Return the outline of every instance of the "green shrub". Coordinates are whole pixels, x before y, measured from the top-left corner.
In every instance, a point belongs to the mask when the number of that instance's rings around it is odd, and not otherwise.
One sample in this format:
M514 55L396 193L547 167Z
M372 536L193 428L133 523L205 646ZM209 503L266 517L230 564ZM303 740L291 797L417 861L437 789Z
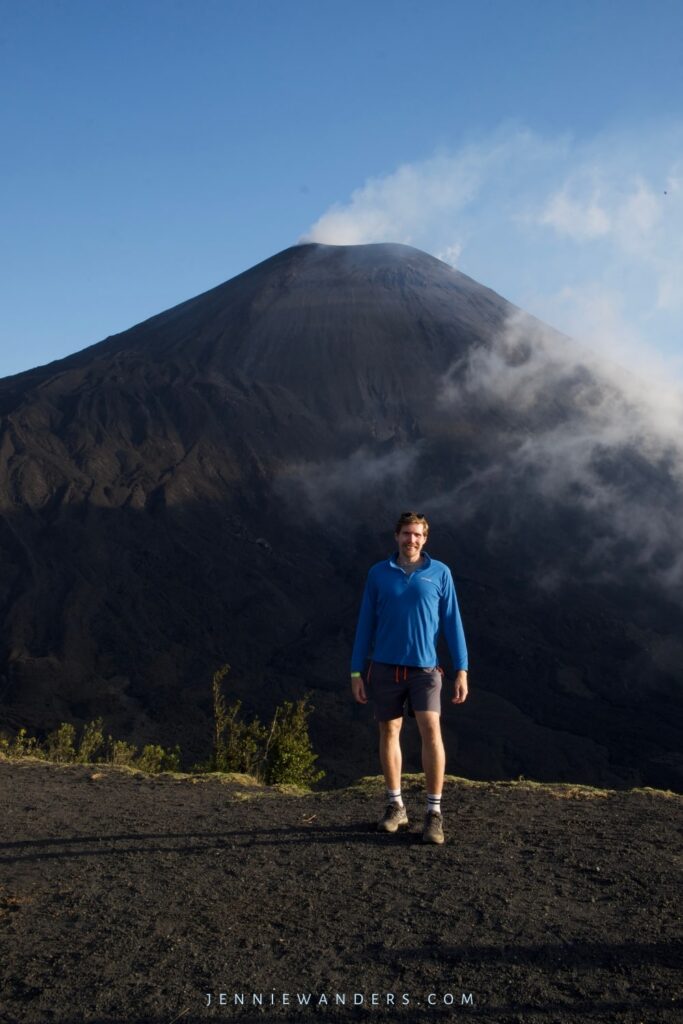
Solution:
M257 717L247 724L239 718L241 700L227 706L222 691L222 682L230 670L230 665L224 665L213 676L214 730L214 749L210 764L212 771L235 772L258 775L263 755L263 745L267 734Z
M45 753L39 740L34 736L29 736L26 728L21 726L13 742L10 744L9 751L10 756L17 757L44 757Z
M246 724L240 717L241 704L239 700L228 706L222 692L222 684L230 669L230 665L225 665L213 675L214 733L214 749L208 765L209 770L250 774L269 784L286 783L308 787L323 777L325 772L314 768L317 757L312 748L308 731L308 718L311 712L307 697L295 703L287 702L277 708L269 729L265 729L257 718Z
M131 765L135 759L137 752L137 747L134 745L122 740L115 740L110 734L107 744L107 762L116 765Z
M274 716L264 759L264 779L267 784L285 783L306 786L310 786L323 777L325 773L315 768L316 755L313 750L308 730L308 718L312 710L308 704L308 696L294 703L286 701L283 705L277 708Z
M177 745L173 751L168 751L159 745L148 744L144 746L141 754L131 764L136 768L150 774L155 774L165 771L178 771L180 767L180 749Z
M84 726L78 750L77 760L82 763L87 763L95 761L98 753L104 751L104 746L103 723L102 718L97 718Z
M51 760L61 762L72 762L76 760L75 736L75 729L72 723L62 722L58 728L49 734L46 741L47 753L47 757Z

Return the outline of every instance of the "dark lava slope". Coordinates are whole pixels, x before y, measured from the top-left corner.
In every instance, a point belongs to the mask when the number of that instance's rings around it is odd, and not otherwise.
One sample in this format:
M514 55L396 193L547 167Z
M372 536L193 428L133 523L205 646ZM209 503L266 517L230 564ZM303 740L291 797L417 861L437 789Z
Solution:
M678 687L683 661L683 613L670 582L676 536L664 536L643 562L642 543L609 503L587 500L580 479L566 492L548 490L548 467L521 457L535 444L552 465L553 438L571 438L584 420L587 392L599 407L607 386L582 365L547 377L523 404L490 386L496 374L533 370L540 347L567 353L573 343L527 317L489 290L424 253L399 244L341 247L302 245L279 254L225 284L64 360L0 381L0 577L2 726L49 729L62 720L103 716L109 732L138 741L179 742L189 761L205 754L210 742L210 677L216 665L231 663L230 685L247 710L268 718L279 701L313 691L313 736L332 781L376 771L374 730L369 711L350 705L346 668L363 578L369 565L390 551L395 513L411 506L429 514L433 525L430 552L453 566L471 651L472 697L462 709L444 705L450 771L477 777L524 776L611 784L683 785ZM633 443L619 442L592 455L591 472L626 504L633 498L645 522L683 508L679 485L665 457L646 455Z

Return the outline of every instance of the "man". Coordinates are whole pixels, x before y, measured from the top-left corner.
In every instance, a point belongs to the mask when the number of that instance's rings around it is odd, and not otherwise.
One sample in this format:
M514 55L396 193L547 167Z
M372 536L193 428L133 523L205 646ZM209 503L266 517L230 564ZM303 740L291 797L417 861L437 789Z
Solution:
M387 788L387 807L377 829L392 833L409 824L401 793L401 756L400 738L404 703L408 700L409 710L416 719L422 742L422 763L427 785L427 807L422 841L440 844L444 842L443 823L440 804L445 770L445 755L440 726L440 703L442 672L437 663L436 641L443 629L456 670L452 703L462 704L467 696L467 649L451 572L446 565L431 558L424 549L430 528L425 517L413 511L401 514L394 531L398 549L392 558L373 565L368 575L359 616L351 662L351 685L354 699L362 705L372 698L379 727L380 760ZM373 656L366 670L366 660L371 651Z

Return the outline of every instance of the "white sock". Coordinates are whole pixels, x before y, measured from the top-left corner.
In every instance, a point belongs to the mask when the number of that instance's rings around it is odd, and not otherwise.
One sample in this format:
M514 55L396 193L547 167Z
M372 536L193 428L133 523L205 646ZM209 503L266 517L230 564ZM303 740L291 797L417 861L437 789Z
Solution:
M393 790L387 788L387 794L388 802L397 804L399 807L403 807L403 803L401 795L401 789Z
M433 811L441 813L441 794L431 794L427 793L427 811Z

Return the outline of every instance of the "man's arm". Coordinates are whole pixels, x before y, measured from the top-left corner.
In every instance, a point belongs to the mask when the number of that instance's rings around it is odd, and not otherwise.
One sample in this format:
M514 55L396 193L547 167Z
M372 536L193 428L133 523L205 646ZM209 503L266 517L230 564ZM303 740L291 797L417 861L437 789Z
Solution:
M358 703L364 704L368 702L368 699L363 678L361 674L351 674L351 686L353 699Z
M440 608L441 625L447 641L455 670L454 691L452 702L458 704L462 703L466 700L468 693L468 655L464 632L451 572L447 570L444 580L444 591L441 597Z
M458 704L462 703L466 700L468 693L468 673L464 670L458 670L456 674L454 682L454 694L451 700L452 703Z
M374 637L376 622L376 600L375 589L370 576L366 582L359 614L351 660L351 681L353 697L358 703L367 703L367 698L362 673Z

